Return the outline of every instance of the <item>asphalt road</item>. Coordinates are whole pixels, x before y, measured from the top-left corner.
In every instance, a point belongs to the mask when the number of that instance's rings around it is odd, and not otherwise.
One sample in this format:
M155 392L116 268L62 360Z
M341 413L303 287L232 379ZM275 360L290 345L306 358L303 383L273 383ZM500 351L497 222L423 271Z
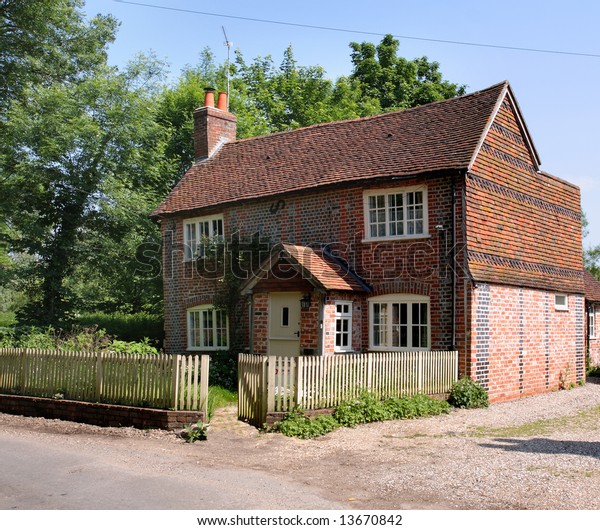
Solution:
M323 498L317 491L309 486L255 470L206 468L193 456L177 451L177 445L165 447L155 441L116 439L93 440L65 435L40 436L33 433L1 432L0 437L0 509L8 510L101 509L183 509L187 510L224 509L339 509L347 507Z

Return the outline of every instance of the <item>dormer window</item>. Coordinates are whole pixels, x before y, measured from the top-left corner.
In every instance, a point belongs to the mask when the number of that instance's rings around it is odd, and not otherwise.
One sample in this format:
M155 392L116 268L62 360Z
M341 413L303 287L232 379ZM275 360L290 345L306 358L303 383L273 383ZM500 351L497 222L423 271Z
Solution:
M184 253L186 262L206 256L209 246L224 239L224 235L223 218L221 214L216 216L202 217L185 220L183 225L184 233Z
M365 235L365 240L381 240L404 239L423 237L428 237L427 188L422 186L410 188L400 188L368 191L364 193Z

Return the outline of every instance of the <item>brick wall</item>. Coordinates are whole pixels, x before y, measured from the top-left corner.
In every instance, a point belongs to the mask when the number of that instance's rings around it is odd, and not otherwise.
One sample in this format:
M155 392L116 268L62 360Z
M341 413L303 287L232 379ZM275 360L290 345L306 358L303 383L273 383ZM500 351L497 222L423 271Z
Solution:
M40 417L85 423L94 425L116 427L131 426L142 429L151 428L172 430L184 427L200 420L205 421L203 413L199 412L162 410L96 403L92 403L25 396L0 395L0 412L11 414L34 417Z
M551 175L538 172L535 159L524 138L513 103L507 98L503 102L466 180L466 229L470 271L480 281L568 292L583 293L583 277L580 192L577 187Z
M330 250L349 264L350 268L374 287L373 295L391 293L427 294L431 297L432 349L449 349L452 345L452 278L450 257L452 253L451 228L452 191L451 176L422 179L406 179L371 183L366 187L358 186L300 193L283 198L240 203L226 208L221 212L210 211L205 214L223 213L226 238L237 232L243 240L258 232L273 243L282 242L304 245L330 245ZM166 349L168 353L180 353L186 350L186 309L199 304L212 304L214 291L219 281L202 277L192 263L183 261L183 219L203 215L202 211L162 220L163 246ZM427 186L430 238L395 241L364 242L363 190L409 187L417 185ZM360 351L368 348L367 302L354 304L356 315L354 348ZM309 328L313 324L303 320L303 348L318 348L319 330ZM247 304L243 304L243 316L242 343L249 343ZM267 346L260 330L254 329L255 352L263 351ZM457 194L460 198L462 178L456 178ZM458 227L462 222L460 218L461 204L457 201ZM264 302L264 296L255 296L255 306ZM458 230L458 246L463 233ZM310 311L319 311L317 305ZM313 295L313 303L319 299Z
M470 375L487 387L491 401L503 401L558 389L562 386L568 386L584 379L584 351L580 327L583 323L583 299L581 295L569 295L569 311L555 310L554 292L479 283L472 291L473 306L472 310L471 359L472 371Z

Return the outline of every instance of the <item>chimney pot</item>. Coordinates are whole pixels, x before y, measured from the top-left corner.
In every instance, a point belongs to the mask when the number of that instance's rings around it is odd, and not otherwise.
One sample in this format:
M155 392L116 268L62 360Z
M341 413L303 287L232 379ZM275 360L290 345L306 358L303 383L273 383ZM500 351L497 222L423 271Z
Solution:
M227 104L228 96L227 92L219 92L218 95L218 99L217 106L220 110L227 111Z
M205 93L204 106L207 107L214 107L215 105L215 99L214 97L215 89L208 87L210 88L205 88Z

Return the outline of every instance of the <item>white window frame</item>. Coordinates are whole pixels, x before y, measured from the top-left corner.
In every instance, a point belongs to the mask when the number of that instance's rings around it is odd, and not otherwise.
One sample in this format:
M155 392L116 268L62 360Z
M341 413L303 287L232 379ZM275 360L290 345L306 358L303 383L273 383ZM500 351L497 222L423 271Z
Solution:
M595 323L596 317L596 310L595 306L591 306L589 311L588 314L588 335L590 339L596 339L596 321Z
M183 226L184 255L185 262L205 257L206 241L220 240L222 241L224 237L224 223L222 215L213 215L188 219L184 219Z
M414 186L412 187L368 190L363 193L363 201L365 241L379 241L426 238L430 237L428 217L428 195L426 186ZM422 203L417 204L422 206L422 218L412 219L410 211L414 207L408 202L408 197L418 192L422 193ZM374 221L385 233L372 235L372 226L373 222L371 216L373 211L379 211L380 218ZM383 203L372 208L371 198L378 198ZM402 207L396 207L394 205L398 195L402 195ZM416 226L420 220L422 224L421 231L416 231ZM397 220L398 213L401 208L402 220ZM398 234L398 227L402 228L402 233Z
M569 310L568 303L568 295L563 293L556 293L555 296L555 310L560 311L567 311Z
M342 300L334 301L335 307L335 315L334 348L334 352L346 352L353 351L352 346L352 301Z
M216 308L211 305L201 305L187 309L187 351L214 351L227 349L229 342L229 327L228 318L224 311ZM219 326L219 322L224 325Z
M429 351L431 347L431 331L430 298L427 296L407 294L392 294L369 298L369 349L375 351ZM426 304L425 323L413 321L413 304ZM413 346L413 332L415 328L426 328L426 345L423 346L421 340L419 346ZM407 324L400 323L402 309L398 306L398 324L393 320L394 304L407 304L406 310ZM404 326L406 333L406 346L401 346L401 330ZM398 337L398 346L393 346L394 334ZM384 314L381 310L382 306L387 307ZM420 307L418 319L423 316ZM376 341L376 333L378 336Z

